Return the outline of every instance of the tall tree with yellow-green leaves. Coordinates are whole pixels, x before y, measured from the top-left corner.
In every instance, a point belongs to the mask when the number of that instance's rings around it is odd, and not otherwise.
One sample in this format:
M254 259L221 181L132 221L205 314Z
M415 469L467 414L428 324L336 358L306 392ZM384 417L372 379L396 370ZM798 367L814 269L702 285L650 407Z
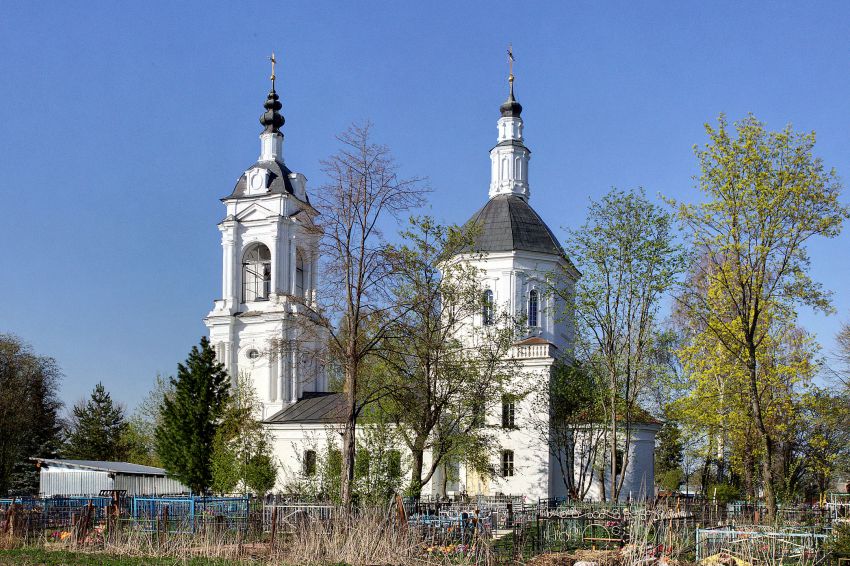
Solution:
M808 241L815 236L836 237L849 210L838 201L842 187L834 171L826 169L821 159L814 156L815 133L796 133L790 126L772 133L751 114L730 128L724 116L720 117L716 128L706 124L709 144L695 150L702 170L697 182L705 200L699 204L677 204L678 214L684 228L689 232L699 260L693 266L706 285L684 287L680 296L681 309L692 319L698 322L730 359L743 369L739 377L759 443L758 457L769 520L776 518L776 480L773 463L778 441L770 426L770 414L761 394L770 372L762 371L771 345L771 319L792 323L799 305L826 311L832 310L829 293L809 277Z

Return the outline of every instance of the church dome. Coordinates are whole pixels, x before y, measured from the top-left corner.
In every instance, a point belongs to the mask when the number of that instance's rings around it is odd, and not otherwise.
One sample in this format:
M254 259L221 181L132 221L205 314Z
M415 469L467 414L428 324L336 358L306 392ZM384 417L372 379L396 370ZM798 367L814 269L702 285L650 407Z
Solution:
M470 219L467 224L473 223L478 224L479 230L474 248L475 252L498 252L520 250L565 256L565 253L554 234L523 197L512 194L504 194L493 197L478 211Z
M259 161L247 169L239 178L231 194L225 199L240 198L244 198L250 196L248 189L248 181L247 179L249 172L255 169L263 169L269 171L265 178L264 194L280 194L287 193L295 195L295 191L289 176L292 173L282 162L276 161Z

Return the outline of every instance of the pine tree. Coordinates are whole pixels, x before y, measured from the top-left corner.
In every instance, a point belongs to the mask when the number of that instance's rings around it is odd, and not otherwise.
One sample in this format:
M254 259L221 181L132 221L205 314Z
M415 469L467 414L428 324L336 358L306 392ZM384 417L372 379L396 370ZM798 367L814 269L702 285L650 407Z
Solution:
M128 451L125 439L128 427L123 408L114 402L102 383L98 383L85 403L78 403L73 409L72 422L64 452L67 457L77 459L107 461L123 461L127 459Z
M161 421L157 426L155 433L157 452L168 475L180 481L197 493L205 493L212 484L212 458L215 438L229 399L229 378L222 364L216 361L215 354L207 338L203 336L199 347L194 345L185 364L178 364L177 379L171 378L173 393L163 398L161 410Z

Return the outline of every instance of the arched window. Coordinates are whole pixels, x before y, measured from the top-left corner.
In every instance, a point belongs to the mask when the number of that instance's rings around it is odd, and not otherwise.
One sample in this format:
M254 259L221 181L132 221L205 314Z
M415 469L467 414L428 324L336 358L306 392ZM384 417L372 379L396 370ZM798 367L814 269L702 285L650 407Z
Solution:
M295 281L295 296L304 298L304 263L302 254L298 251L296 254Z
M248 302L268 299L271 285L271 255L267 246L257 243L249 247L244 254L242 263L243 303Z
M529 327L538 327L539 296L537 290L531 290L529 294L528 305L528 323Z
M482 321L484 325L488 326L493 324L494 315L493 296L493 291L489 290L484 291L482 301Z

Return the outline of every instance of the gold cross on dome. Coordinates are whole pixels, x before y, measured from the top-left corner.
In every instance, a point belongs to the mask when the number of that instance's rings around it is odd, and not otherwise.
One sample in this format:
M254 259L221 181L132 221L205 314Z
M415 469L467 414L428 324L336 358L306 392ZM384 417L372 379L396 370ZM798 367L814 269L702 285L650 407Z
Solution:
M271 74L270 79L272 82L273 87L276 77L275 72L275 68L276 60L274 52L272 52L271 57L270 55L269 59L271 63Z
M513 64L515 60L512 50L512 45L510 42L507 51L509 66L509 81L513 82L514 78L513 71Z

